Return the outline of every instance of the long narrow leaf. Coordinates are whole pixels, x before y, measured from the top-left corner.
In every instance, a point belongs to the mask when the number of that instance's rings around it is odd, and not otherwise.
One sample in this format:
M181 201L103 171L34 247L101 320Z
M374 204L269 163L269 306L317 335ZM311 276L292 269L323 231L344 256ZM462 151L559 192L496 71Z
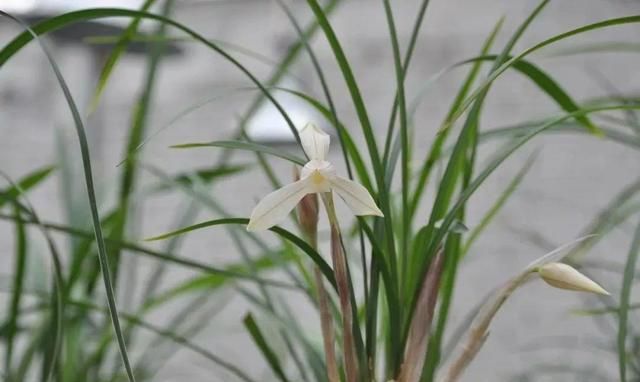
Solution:
M545 47L568 38L574 36L591 31L622 25L640 23L640 15L630 16L610 19L590 24L556 35L537 44L512 57L495 70L491 74L465 101L459 110L452 118L452 122L456 120L474 101L483 91L489 87L491 83L497 79L503 72L528 55Z
M124 339L121 331L116 303L113 291L113 286L110 275L106 249L100 223L95 192L88 144L83 122L69 89L55 61L47 48L34 31L21 21L9 15L4 12L0 11L1 14L14 20L21 24L27 31L27 35L37 40L42 50L45 54L60 86L67 102L73 118L79 140L86 184L94 230L96 238L105 288L107 295L109 310L111 313L111 318L118 342L122 360L130 382L135 382L135 378L129 360Z
M285 229L276 226L269 229L298 247L316 263L324 275L334 288L336 287L335 277L331 268L321 256L306 242ZM174 236L209 227L221 225L234 224L246 225L250 220L246 218L226 218L207 221L167 233L146 239L149 241L153 241L166 239Z
M102 70L99 76L98 82L90 107L90 112L96 109L100 100L100 98L119 59L124 53L135 35L141 21L141 17L135 17L129 24L118 39L106 60ZM142 12L147 12L156 0L146 0L139 9Z
M70 24L80 21L84 21L104 18L109 17L127 17L156 20L174 27L180 30L219 54L237 68L250 79L262 92L276 108L285 120L292 133L298 142L300 141L298 131L286 111L280 104L269 92L261 82L242 64L217 45L186 26L171 19L155 14L127 9L113 8L95 8L65 13L65 14L48 19L33 26L34 35L27 33L23 33L15 38L0 51L0 67L14 54L23 47L37 35L54 31Z
M617 342L618 350L619 376L621 382L627 382L626 368L627 364L627 350L626 352L628 316L632 284L634 280L635 269L638 257L640 254L640 220L634 235L625 266L620 298L620 304L618 314L618 335Z
M52 381L56 368L62 345L64 310L64 305L62 292L65 288L64 278L61 259L56 244L42 224L35 209L29 200L25 195L25 191L6 174L0 170L0 176L6 180L18 193L18 196L25 200L26 206L21 206L17 200L13 200L17 211L24 210L31 216L46 240L47 246L52 258L54 279L51 299L54 309L47 321L50 321L50 325L44 333L42 339L46 344L43 350L43 369L41 377L43 381L48 382ZM54 333L53 338L48 335L52 332ZM24 220L21 220L19 224L24 224ZM39 344L39 335L36 339ZM18 19L13 20L20 22Z
M500 195L499 197L487 212L478 224L470 233L467 240L465 242L462 251L462 256L464 256L475 241L486 228L504 205L509 198L517 188L532 166L535 158L530 158L525 164L519 172L515 176Z
M35 187L45 180L50 176L56 167L49 166L36 170L16 182L16 188L12 186L4 190L0 190L0 208L7 202L16 199L20 193L19 188L25 192Z
M272 147L249 142L239 141L214 141L212 142L179 144L171 146L172 148L181 149L211 147L218 147L242 150L250 151L272 155L299 165L304 166L307 161L301 158Z
M409 203L409 199L410 185L409 181L410 171L409 163L411 159L411 154L409 142L409 130L407 112L407 107L405 99L404 80L406 72L403 67L400 50L394 18L391 6L389 0L383 0L393 54L397 88L396 93L396 98L399 110L400 128L401 178L401 198L400 253L406 253L409 245L410 218ZM406 277L408 262L407 256L402 256L401 261L400 278L404 279ZM395 363L398 364L396 372L399 371L400 355L398 354Z
M428 223L428 227L434 227L436 222L441 221L445 215L450 218L444 220L428 243L426 252L427 256L436 252L454 219L459 219L464 210L465 202L456 204L456 211L446 214L459 181L463 181L463 187L468 185L472 168L466 169L466 175L464 167L469 152L475 153L479 116L489 89L488 85L474 100L472 108L469 112L456 142L454 150L448 163L439 186ZM435 334L429 344L422 381L432 381L433 377L440 358L441 342L447 322L448 309L455 284L454 279L456 275L458 259L446 259L444 267L444 284L442 302L442 308L439 313ZM499 66L509 55L511 50L527 28L547 4L549 0L543 0L522 23L507 43L494 63L491 72L495 71ZM413 312L417 298L417 285L412 292L410 311ZM419 275L419 281L424 279L426 271L421 265L418 269ZM452 243L452 246L458 247L454 252L453 256L459 256L459 247L459 243Z
M14 342L20 323L20 305L22 297L28 250L27 238L25 229L25 225L21 216L20 208L15 207L15 213L17 218L15 222L16 228L16 244L15 268L13 274L14 280L12 288L12 294L8 310L9 314L6 325L6 344L4 369L6 373L11 374L11 363L14 346Z
M289 381L284 372L277 356L270 346L250 313L245 316L243 321L246 328L273 371L280 381L285 382Z
M419 204L421 200L433 167L440 156L445 142L450 131L446 130L438 134L430 148L422 166L413 193L413 198L410 207L411 219L415 216ZM471 87L479 73L481 66L480 60L474 62L448 111L445 122L449 120L459 107L469 92ZM491 48L503 24L502 17L495 25L489 35L485 40L481 49L481 55L486 55Z
M205 348L194 343L188 339L172 331L162 328L143 320L139 317L134 315L123 313L122 318L134 325L145 329L158 335L169 339L205 358L233 374L237 377L246 382L256 382L243 371L229 362L215 355ZM92 303L87 301L69 300L68 303L79 308L87 309L105 314L108 314L108 312Z

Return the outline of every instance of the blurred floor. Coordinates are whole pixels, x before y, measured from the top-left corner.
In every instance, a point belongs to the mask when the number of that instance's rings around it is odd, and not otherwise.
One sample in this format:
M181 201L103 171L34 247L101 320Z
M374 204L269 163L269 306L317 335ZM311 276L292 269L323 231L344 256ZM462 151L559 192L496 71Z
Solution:
M627 147L581 135L556 135L536 138L498 170L474 196L468 213L473 226L533 151L539 155L528 177L486 233L474 246L459 275L452 315L453 323L461 320L478 299L545 251L530 239L533 232L555 246L572 240L607 202L640 173L639 153ZM252 97L229 89L251 85L239 71L211 51L194 43L185 43L185 56L164 62L156 94L149 131L158 130L186 108L222 92L230 93L179 120L174 126L155 137L144 149L144 161L171 173L212 163L218 154L213 150L175 152L167 148L170 144L228 138L233 133L237 115L243 111ZM568 314L569 310L582 305L582 298L534 283L513 298L495 321L489 340L466 374L465 381L503 381L546 362L587 368L597 363L606 373L616 369L615 352L593 354L579 349L530 350L544 338L560 336L581 341L600 332L589 319ZM41 166L52 163L56 159L55 129L64 129L74 145L69 116L48 66L34 43L0 69L0 169L17 178ZM430 7L407 81L407 93L411 99L418 94L427 80L445 66L477 54L484 39L501 16L507 16L497 46L501 47L538 1L459 0L433 1ZM382 4L369 0L347 0L331 19L353 65L376 130L385 130L395 85L391 53ZM178 2L176 18L208 37L237 44L277 60L295 39L295 32L274 1L244 1ZM105 130L100 133L100 159L95 165L99 175L97 181L106 202L112 197L134 102L143 84L145 60L128 57L117 66L100 106ZM609 92L602 80L603 76L624 94L637 93L640 85L639 57L634 54L600 54L558 58L544 55L572 43L555 46L535 55L534 60L578 100ZM640 13L640 2L612 0L566 0L549 4L516 46L516 53L554 34L594 21ZM507 73L492 89L482 121L484 130L559 111L556 106L532 84L517 74ZM258 355L243 332L239 319L247 308L242 302L234 302L197 341L267 380L271 379ZM416 114L415 155L421 161L465 73L462 69L444 77L428 92ZM256 170L216 186L214 194L234 215L247 216L256 199L269 191L268 183ZM212 231L191 234L180 253L215 265L239 258L225 234ZM362 143L356 118L345 87L325 38L319 35L312 41L326 72L342 120ZM89 69L86 50L62 46L55 53L75 95L85 99ZM210 364L184 350L160 371L158 380L211 381ZM166 231L182 198L177 196L146 202L143 223L136 234L140 238ZM51 180L31 195L41 216L48 220L62 220L60 186ZM589 257L620 261L628 251L629 233L622 230L610 234ZM581 36L571 43L594 41L638 41L639 26L623 26ZM322 93L310 62L304 54L293 70L302 89L320 97ZM407 43L418 1L403 1L395 5L401 41ZM2 267L11 263L11 226L0 222ZM270 67L244 56L238 55L261 79L270 74ZM304 24L311 18L304 2L295 1L292 8ZM0 23L0 44L9 40L17 30ZM291 170L283 161L272 161L279 175L285 180ZM619 279L603 278L604 286L617 294ZM254 159L249 155L237 154L234 161L245 164ZM480 155L480 163L491 154L493 145L486 145ZM190 274L176 268L172 275L176 281ZM341 155L334 146L331 156L339 163ZM198 219L212 218L214 214L205 210ZM570 380L559 374L548 380ZM310 331L319 331L310 320ZM146 174L146 183L154 178ZM162 322L162 313L154 318Z

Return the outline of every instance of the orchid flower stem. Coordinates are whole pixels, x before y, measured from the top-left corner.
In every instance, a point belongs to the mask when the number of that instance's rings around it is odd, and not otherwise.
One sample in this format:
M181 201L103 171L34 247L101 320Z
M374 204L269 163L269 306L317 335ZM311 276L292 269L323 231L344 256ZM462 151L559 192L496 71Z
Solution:
M331 251L334 270L340 302L343 326L344 359L346 375L346 382L358 382L358 360L356 352L353 329L353 309L350 297L350 283L345 255L343 250L339 224L337 218L334 205L332 192L323 193L323 200L328 217L331 229Z
M323 274L318 266L314 266L314 280L316 287L318 308L319 308L321 328L325 357L325 363L328 382L340 382L338 367L335 349L335 335L329 297L325 288ZM318 195L315 193L304 196L297 205L297 212L299 219L299 226L308 244L315 250L317 250L318 244ZM300 180L300 173L297 167L293 166L293 177L296 182Z
M489 334L488 329L491 322L501 307L517 288L524 284L534 270L530 269L526 270L510 280L499 290L497 295L493 302L485 307L480 319L471 329L467 340L462 348L462 352L454 362L450 366L444 378L441 382L453 382L458 381L463 372L479 352Z
M323 276L319 268L315 265L314 272L315 281L317 288L317 294L320 313L321 328L324 348L328 382L340 382L338 367L335 349L335 334L333 324L333 318L331 314L328 295L324 285ZM316 232L307 232L307 242L315 249L317 249L317 229Z
M340 382L336 355L335 350L335 337L333 324L329 304L327 292L323 284L323 277L321 272L317 266L314 269L315 280L317 285L318 300L320 312L320 316L326 363L327 374L329 382Z

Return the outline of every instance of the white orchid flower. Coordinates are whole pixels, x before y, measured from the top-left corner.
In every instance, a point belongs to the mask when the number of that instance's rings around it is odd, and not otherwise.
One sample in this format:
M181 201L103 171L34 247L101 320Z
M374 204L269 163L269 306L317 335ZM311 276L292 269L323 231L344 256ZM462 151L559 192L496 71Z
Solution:
M304 150L310 160L303 168L301 172L301 179L291 184L285 186L271 193L262 199L254 208L247 226L247 230L252 231L266 230L282 221L296 206L305 195L313 193L321 193L335 191L345 202L356 216L369 215L384 216L365 187L355 182L336 175L333 165L326 160L330 142L330 136L312 124L307 124L299 132L301 142Z

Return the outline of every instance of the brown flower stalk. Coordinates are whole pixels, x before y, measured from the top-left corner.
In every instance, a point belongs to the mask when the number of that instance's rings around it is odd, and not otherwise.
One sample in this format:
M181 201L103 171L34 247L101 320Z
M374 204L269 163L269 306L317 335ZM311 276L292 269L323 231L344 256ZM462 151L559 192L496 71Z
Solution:
M322 273L316 265L314 268L314 276L316 285L323 341L326 363L328 382L340 382L339 374L335 349L335 337L332 316L330 310L328 295L324 286ZM317 249L317 230L319 206L317 194L310 194L303 197L297 207L298 216L301 228L306 237L309 244L315 249ZM297 182L299 178L299 172L294 167L294 178Z
M443 253L441 248L436 254L430 265L423 282L415 312L412 319L408 338L405 350L405 355L399 376L397 382L418 382L425 358L424 355L433 317L438 295L439 285L442 273L443 261Z
M328 377L328 382L340 382L335 350L335 340L333 324L329 304L328 296L323 284L323 277L318 267L315 267L314 272L317 289L320 313L321 324Z
M350 297L350 287L349 278L346 261L342 246L341 236L331 193L325 193L323 198L327 211L331 228L331 251L335 277L340 301L343 325L343 335L344 359L347 382L358 382L358 367L353 330L353 310Z
M442 382L454 382L458 380L463 372L480 350L489 334L488 329L491 322L494 317L504 303L518 287L528 280L531 274L528 270L507 282L499 291L497 296L492 303L487 307L477 323L472 328L459 356L449 368Z

